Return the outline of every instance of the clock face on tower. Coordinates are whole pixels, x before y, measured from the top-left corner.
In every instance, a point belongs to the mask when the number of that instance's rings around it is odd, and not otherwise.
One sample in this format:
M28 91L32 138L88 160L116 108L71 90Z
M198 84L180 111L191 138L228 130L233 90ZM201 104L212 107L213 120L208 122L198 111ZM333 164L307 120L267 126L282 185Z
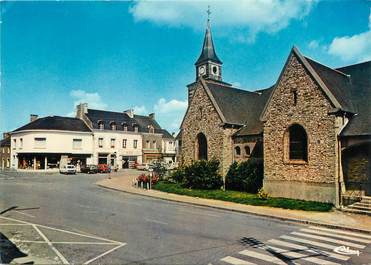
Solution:
M205 74L205 69L206 71L205 66L200 66L199 69L199 75L201 76Z

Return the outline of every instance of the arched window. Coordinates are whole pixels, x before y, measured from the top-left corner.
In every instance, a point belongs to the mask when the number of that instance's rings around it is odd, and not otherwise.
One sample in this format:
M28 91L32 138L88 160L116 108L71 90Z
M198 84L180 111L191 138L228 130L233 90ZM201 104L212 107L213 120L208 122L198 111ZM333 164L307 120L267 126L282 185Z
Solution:
M104 122L102 121L98 121L98 127L100 130L104 130Z
M307 161L308 157L307 146L307 135L304 128L297 124L293 124L289 129L289 159L292 160L300 160Z
M111 130L116 130L116 122L111 122L110 125Z
M244 148L245 150L245 155L248 156L251 154L251 151L249 146L247 144Z
M241 150L239 146L236 146L235 149L235 154L236 156L240 156L241 154Z
M197 159L200 160L207 160L208 158L208 152L207 141L206 137L203 133L199 133L197 136Z

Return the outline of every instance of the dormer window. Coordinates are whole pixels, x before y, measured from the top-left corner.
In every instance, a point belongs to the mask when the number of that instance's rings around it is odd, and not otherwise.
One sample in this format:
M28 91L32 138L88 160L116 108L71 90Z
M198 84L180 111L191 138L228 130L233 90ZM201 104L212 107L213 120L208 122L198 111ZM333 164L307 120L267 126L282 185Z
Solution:
M139 130L139 128L137 124L133 124L133 126L134 132L138 132Z
M149 133L152 133L153 135L154 131L154 128L151 124L149 127L148 125Z
M102 121L98 121L98 127L100 130L104 130L104 122Z
M126 123L122 123L123 131L125 131L125 133L128 129L128 125Z
M116 127L116 122L111 122L110 125L111 130L116 130L117 126Z

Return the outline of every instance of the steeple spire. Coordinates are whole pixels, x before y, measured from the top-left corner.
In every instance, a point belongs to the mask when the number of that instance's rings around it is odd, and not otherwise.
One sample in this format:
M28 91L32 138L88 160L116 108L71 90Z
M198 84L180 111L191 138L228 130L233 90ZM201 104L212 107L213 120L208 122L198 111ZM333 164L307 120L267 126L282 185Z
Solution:
M209 61L219 64L223 64L222 63L216 54L212 38L210 23L210 16L211 12L210 10L210 6L208 6L207 15L208 15L207 20L207 26L205 34L203 46L202 51L200 56L194 65L198 65L203 63Z

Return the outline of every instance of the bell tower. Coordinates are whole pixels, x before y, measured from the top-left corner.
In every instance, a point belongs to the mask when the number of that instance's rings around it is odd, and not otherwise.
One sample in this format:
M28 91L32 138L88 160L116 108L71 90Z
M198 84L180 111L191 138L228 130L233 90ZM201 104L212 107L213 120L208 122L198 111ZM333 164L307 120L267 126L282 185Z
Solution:
M207 12L208 16L207 21L207 26L206 30L202 49L201 54L195 64L196 68L196 80L201 76L206 79L211 79L221 81L222 79L222 63L216 54L212 38L210 23L210 15L211 13L209 5Z

